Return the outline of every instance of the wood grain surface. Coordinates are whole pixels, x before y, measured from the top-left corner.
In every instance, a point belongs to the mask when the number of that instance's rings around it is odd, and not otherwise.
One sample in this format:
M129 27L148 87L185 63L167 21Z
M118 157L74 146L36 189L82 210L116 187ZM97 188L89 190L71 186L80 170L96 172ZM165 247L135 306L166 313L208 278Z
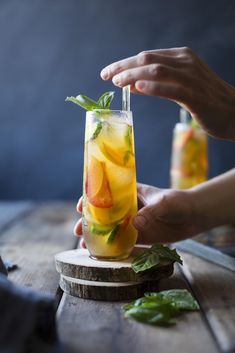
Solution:
M215 265L191 255L185 253L183 254L184 264L182 270L199 302L202 310L205 315L206 320L222 352L235 352L235 277L234 272L225 269L219 266Z
M195 312L187 314L177 319L177 325L170 328L153 327L138 323L130 319L125 319L123 313L122 307L124 303L90 301L90 300L81 299L64 294L57 313L59 333L62 340L74 352L92 353L98 351L105 353L127 353L131 352L140 353L146 352L151 353L161 352L162 353L197 353L201 352L206 353L218 352L212 337L202 316L199 312ZM180 272L177 270L173 277L162 281L160 285L161 290L171 288L185 288L186 284L184 281Z
M16 263L19 267L19 269L9 274L9 278L15 282L37 290L55 295L58 289L59 276L55 270L54 259L55 254L65 249L72 249L77 241L72 232L75 221L77 217L75 209L75 204L67 203L56 203L52 202L34 208L29 214L17 222L13 222L11 227L6 229L0 236L0 249L2 258Z
M158 352L165 353L179 352L184 353L231 353L235 351L234 336L234 321L235 313L234 304L235 292L234 273L189 254L182 253L184 266L176 266L176 271L172 277L160 281L158 289L183 288L189 286L201 306L201 312L188 313L178 318L176 327L167 328L152 327L138 323L129 319L124 319L122 308L124 303L95 301L73 297L65 293L58 299L57 322L60 339L66 344L70 352L95 353L98 349L103 353L128 353L132 350L136 353L154 353ZM39 291L50 293L55 296L58 291L59 276L56 272L54 262L54 255L58 252L76 247L77 242L72 233L73 226L78 217L75 210L75 203L54 202L27 206L27 213L22 207L22 218L20 208L15 207L13 202L11 212L7 202L5 212L3 203L0 209L10 216L0 217L0 252L3 258L15 262L19 265L19 269L9 274L9 278L14 282L31 287Z
M163 264L149 270L144 271L140 273L135 273L131 266L134 257L146 250L146 247L141 247L137 246L133 249L131 257L123 261L107 261L95 260L91 258L87 249L80 249L65 251L55 255L56 270L60 273L60 287L68 294L82 298L87 299L110 301L120 301L134 299L144 295L144 292L156 290L159 279L172 275L174 263L173 261L167 261Z
M33 209L33 203L29 201L19 201L12 203L14 202L8 201L1 201L0 204L0 232L7 228L8 224L11 227L13 223L14 222L21 218L28 213Z

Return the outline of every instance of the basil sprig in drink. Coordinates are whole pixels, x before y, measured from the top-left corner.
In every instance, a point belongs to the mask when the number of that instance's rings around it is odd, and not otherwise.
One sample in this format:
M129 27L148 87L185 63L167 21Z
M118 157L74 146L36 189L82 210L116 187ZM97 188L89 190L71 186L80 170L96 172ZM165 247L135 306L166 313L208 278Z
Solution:
M88 250L93 258L111 260L123 259L128 257L136 241L137 236L137 232L132 223L132 218L137 212L136 172L135 163L134 142L132 113L129 111L110 111L109 107L113 97L113 92L107 92L96 102L84 96L72 97L67 98L67 101L71 101L81 106L87 110L86 119L83 190L83 233Z

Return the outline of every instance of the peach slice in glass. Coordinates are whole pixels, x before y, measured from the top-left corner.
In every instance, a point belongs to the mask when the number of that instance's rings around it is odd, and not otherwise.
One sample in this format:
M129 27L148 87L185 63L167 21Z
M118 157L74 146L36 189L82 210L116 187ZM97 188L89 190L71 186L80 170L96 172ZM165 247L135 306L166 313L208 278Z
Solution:
M127 150L119 150L115 149L108 144L104 142L100 145L100 149L101 151L107 159L113 163L123 167L132 168L134 167L134 155L131 151Z
M111 193L109 183L106 172L105 167L105 163L98 160L95 157L91 156L86 178L86 193L89 201L93 206L103 208L109 208L113 206L112 196Z

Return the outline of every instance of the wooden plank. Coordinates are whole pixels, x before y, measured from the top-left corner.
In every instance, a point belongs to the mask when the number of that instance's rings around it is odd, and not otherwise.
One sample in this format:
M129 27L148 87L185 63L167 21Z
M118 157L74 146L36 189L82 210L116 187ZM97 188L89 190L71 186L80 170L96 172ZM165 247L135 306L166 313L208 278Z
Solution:
M29 201L19 201L15 202L9 201L1 201L0 204L0 232L2 231L12 224L13 221L16 220L30 212L33 208L33 203Z
M73 227L78 216L75 209L75 204L62 202L51 202L42 205L37 208L29 215L5 231L0 238L0 245L2 257L18 264L19 269L9 274L9 278L15 282L38 290L42 292L50 293L55 295L58 289L59 277L55 269L54 259L54 255L60 251L73 248L77 244L77 239L73 235Z
M176 326L169 328L152 327L147 325L141 324L129 319L124 319L122 308L123 303L90 301L90 300L81 299L64 294L60 303L57 314L58 329L61 340L69 347L72 352L95 353L93 352L111 353L125 353L129 352L142 353L144 352L153 353L159 352L164 353L196 353L200 352L207 353L218 352L212 337L200 313L196 312L190 313L178 318ZM172 278L162 280L158 290L173 288L185 288L186 285L178 269Z
M234 273L219 266L215 265L191 255L184 253L182 255L184 262L182 270L191 286L200 303L201 307L205 314L209 325L217 341L221 351L226 353L235 352L235 280Z

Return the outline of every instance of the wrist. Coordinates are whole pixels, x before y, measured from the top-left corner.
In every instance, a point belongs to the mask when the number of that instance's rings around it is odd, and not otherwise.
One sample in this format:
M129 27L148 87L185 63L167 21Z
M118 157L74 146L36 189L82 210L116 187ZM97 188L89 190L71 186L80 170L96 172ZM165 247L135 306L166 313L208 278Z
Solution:
M235 187L234 189L235 181L235 169L230 171L205 182L194 187L188 190L190 199L191 199L194 217L200 231L204 231L217 226L233 223L235 219Z
M207 199L208 195L202 191L198 189L192 188L187 190L189 202L191 208L192 226L192 233L195 235L214 227L213 222L213 217L211 216L211 212L210 205L208 205Z

